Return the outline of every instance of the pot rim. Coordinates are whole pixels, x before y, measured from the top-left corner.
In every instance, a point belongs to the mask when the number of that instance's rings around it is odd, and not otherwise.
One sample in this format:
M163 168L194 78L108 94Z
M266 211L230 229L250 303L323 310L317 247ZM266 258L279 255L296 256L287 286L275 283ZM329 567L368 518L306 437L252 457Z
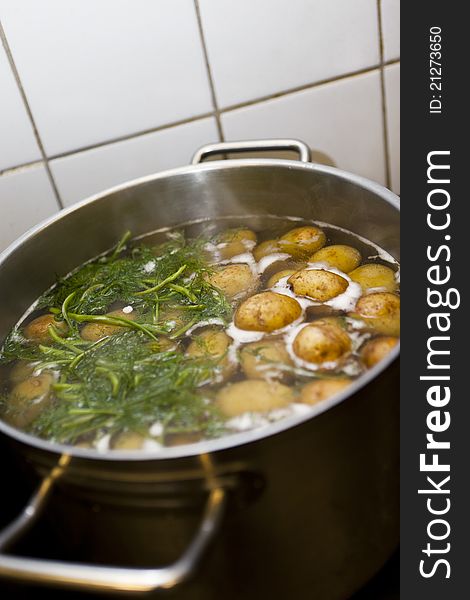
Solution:
M0 432L21 443L46 452L95 461L127 462L154 461L183 458L212 453L262 440L287 430L316 417L341 403L364 387L382 372L386 370L399 355L400 342L396 347L379 363L362 375L344 391L311 407L308 413L284 418L265 427L233 434L225 435L219 438L173 447L164 447L160 450L151 452L139 450L131 451L110 451L103 453L93 449L76 448L72 446L48 441L21 431L0 420ZM88 197L46 219L27 231L0 253L0 267L27 240L39 234L53 223L112 193L130 188L159 179L195 172L250 167L264 166L313 171L328 174L355 184L376 194L400 212L400 201L397 195L380 184L363 177L337 168L315 163L305 163L293 160L260 158L242 159L218 160L163 171L130 180Z

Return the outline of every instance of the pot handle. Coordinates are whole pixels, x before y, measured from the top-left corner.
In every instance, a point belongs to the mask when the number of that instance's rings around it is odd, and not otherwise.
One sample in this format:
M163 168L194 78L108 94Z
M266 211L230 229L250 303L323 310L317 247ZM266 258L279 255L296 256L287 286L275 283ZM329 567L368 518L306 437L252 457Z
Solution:
M66 562L15 556L4 553L4 549L29 529L38 517L46 503L55 480L59 477L65 465L59 465L42 482L20 515L0 533L0 576L24 582L60 586L89 591L104 591L144 593L162 589L170 589L188 579L193 573L204 552L218 530L226 501L227 492L221 487L214 487L210 490L200 526L189 546L178 560L167 567L153 568L127 568L98 566L82 563L70 563Z
M191 162L193 165L201 162L206 158L213 155L220 154L248 152L279 151L284 151L288 150L297 152L301 162L307 163L311 161L311 153L310 149L304 142L294 139L268 139L264 140L255 140L232 142L224 142L211 144L203 146L197 150L193 157Z

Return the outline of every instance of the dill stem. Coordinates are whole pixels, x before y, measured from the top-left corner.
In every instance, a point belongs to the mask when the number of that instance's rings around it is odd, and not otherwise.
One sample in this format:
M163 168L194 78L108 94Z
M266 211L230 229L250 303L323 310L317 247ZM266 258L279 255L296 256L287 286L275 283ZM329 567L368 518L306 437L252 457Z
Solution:
M74 298L76 294L76 291L73 292L67 296L62 305L61 310L64 319L68 325L71 330L72 328L72 324L67 313L68 306L69 306L71 302Z
M79 300L79 304L81 304L85 299L92 291L103 287L103 284L94 284L86 289L82 294Z
M86 408L80 409L82 408L76 408L74 409L69 409L68 413L72 415L89 415L90 417L96 415L116 415L120 412L115 410L110 409Z
M70 369L74 369L79 363L83 358L85 354L85 352L81 352L83 353L79 354L70 362L69 367Z
M105 315L84 315L73 313L69 313L69 317L80 323L87 322L96 322L110 325L114 325L138 330L143 332L153 339L157 341L157 339L153 332L148 325L141 324L131 320L119 317L112 317ZM154 329L155 333L166 333L162 330L159 330L152 325L151 327Z
M69 350L67 351L60 349L54 348L50 346L45 346L41 344L39 344L38 348L43 354L60 357L60 359L65 359L67 355L71 358L70 359L71 361L73 357L73 353Z
M189 329L198 321L198 317L194 317L190 322L186 324L168 337L171 339L175 339L184 333Z
M202 304L198 304L196 305L189 305L191 306L185 305L177 305L177 309L180 310L202 310L206 308L206 306Z
M160 311L159 306L159 298L158 293L155 293L155 302L153 319L155 324L158 323L159 315Z
M131 237L131 233L128 229L125 233L120 240L117 245L111 256L109 258L109 262L112 262L121 252L124 248L127 242L130 238Z
M145 295L156 292L179 277L183 273L188 266L184 263L178 270L155 286L139 292L136 292L136 295Z
M59 391L76 390L81 389L82 385L81 384L61 383L56 383L51 386L54 391Z
M53 325L49 325L48 330L49 334L55 342L71 351L76 354L81 354L82 350L77 349L72 342L68 342L64 339L59 336L56 329Z
M72 394L65 392L60 392L60 391L56 393L56 397L61 400L69 402L74 402L80 399L81 396L78 394Z
M175 284L170 283L168 286L171 289L178 292L186 297L192 302L197 302L197 299L194 294L193 294L186 288L182 286Z
M98 373L103 375L108 378L111 384L112 388L112 393L113 397L117 396L119 391L120 383L119 378L116 373L104 367L97 366L95 370Z

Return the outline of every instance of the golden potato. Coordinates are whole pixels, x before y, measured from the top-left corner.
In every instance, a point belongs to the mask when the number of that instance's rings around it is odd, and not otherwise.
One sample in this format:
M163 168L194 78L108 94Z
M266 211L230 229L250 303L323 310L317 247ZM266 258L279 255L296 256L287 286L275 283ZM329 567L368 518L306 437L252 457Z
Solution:
M174 332L180 329L190 322L191 318L187 311L183 310L179 310L178 308L166 308L161 311L159 316L159 320L167 327L168 327L170 332ZM165 343L161 337L160 339L165 346Z
M267 291L252 296L243 302L236 311L234 321L236 326L243 330L270 332L283 328L293 322L301 316L302 310L300 304L291 297Z
M324 246L326 242L326 237L324 233L320 228L313 226L305 226L292 229L281 237L278 244L280 252L285 252L295 257L305 257L310 255Z
M335 379L318 379L307 384L302 389L299 397L299 401L310 405L314 405L342 391L352 383L352 380L345 378L339 378Z
M255 247L253 251L253 254L256 261L260 261L260 259L271 254L280 252L278 242L278 240L267 240L262 242Z
M312 255L309 260L311 262L322 262L345 273L348 273L359 266L361 261L361 254L357 249L351 246L338 244L324 247L319 250Z
M178 347L178 341L172 340L165 336L159 336L157 341L152 341L148 343L148 345L152 352L158 353L162 352L175 351Z
M53 381L53 376L49 373L44 372L39 375L31 377L15 385L11 391L7 401L5 420L15 427L24 428L31 424L51 402L51 397L50 392Z
M258 379L254 380L247 380L227 385L218 392L217 397L217 404L223 414L227 417L234 417L242 414L246 412L265 412L274 409L285 407L294 400L294 395L291 389L281 383Z
M194 358L209 356L215 358L219 358L225 355L231 342L231 339L223 330L210 328L203 331L195 335L186 352L187 355Z
M245 345L240 352L240 363L243 371L248 378L253 379L287 379L290 373L281 367L292 365L292 361L285 347L284 343L280 340L265 340Z
M295 269L286 269L278 272L274 274L269 278L267 283L267 287L273 287L278 281L284 277L290 276L291 275L297 272Z
M337 361L351 351L351 341L346 332L339 327L328 323L322 323L314 322L301 329L295 338L293 344L294 353L300 358L308 362L319 364L326 362Z
M80 333L82 339L93 342L120 332L123 330L123 327L118 325L112 325L94 322L90 322L83 327ZM113 310L105 316L123 318L131 321L135 320L135 312L125 313L121 310Z
M55 319L54 315L50 314L46 314L38 317L33 320L26 325L23 330L23 333L26 338L37 343L44 343L52 341L48 329L50 325L54 326L60 335L66 334L68 329L67 324L63 321L59 321Z
M248 293L256 287L257 280L249 266L245 264L233 264L221 268L208 276L207 281L212 285L220 290L227 298L231 299L240 294Z
M22 360L16 361L14 365L10 371L10 381L14 384L18 383L25 380L31 376L35 368L35 364Z
M361 356L366 366L370 368L380 362L384 357L388 355L393 348L397 345L399 339L389 336L380 336L367 341L361 349Z
M201 433L197 432L182 432L180 433L170 433L165 435L165 446L170 446L170 447L189 444L199 442L202 438Z
M332 315L325 315L315 321L315 325L324 325L337 328L342 331L346 329L345 322L342 316Z
M230 361L227 355L228 349L233 340L223 331L215 329L206 329L194 337L187 349L186 354L192 358L199 358L204 357L209 358L218 362L218 366L224 379L230 377L235 371L237 367L234 363Z
M366 295L360 298L356 305L355 312L351 314L352 317L359 318L379 332L386 335L395 336L399 336L400 330L400 298L395 294L387 292L377 292Z
M80 441L73 444L75 448L90 449L94 448L93 447L92 444L88 441Z
M250 252L257 240L257 236L252 230L244 228L237 229L229 229L219 234L216 239L217 249L218 254L221 260L226 260L243 253Z
M137 433L133 431L126 431L118 434L112 439L111 445L112 449L117 450L136 450L141 449L145 439L142 435Z
M360 284L363 290L365 291L376 288L383 288L383 291L394 292L397 288L397 284L394 271L390 268L380 264L373 263L363 265L353 270L349 275L352 280Z
M288 283L292 286L294 292L298 295L306 296L320 302L325 302L345 292L348 287L349 283L346 279L335 273L319 269L306 269L297 272L288 279Z

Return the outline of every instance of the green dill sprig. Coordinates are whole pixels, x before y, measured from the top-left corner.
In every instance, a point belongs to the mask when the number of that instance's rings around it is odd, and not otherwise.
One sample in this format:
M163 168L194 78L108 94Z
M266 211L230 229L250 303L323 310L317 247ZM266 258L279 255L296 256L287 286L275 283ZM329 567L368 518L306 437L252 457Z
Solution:
M61 442L72 443L85 434L96 435L104 428L110 433L125 430L143 431L156 421L164 422L174 430L182 431L207 430L215 431L223 423L215 408L207 404L199 388L201 384L212 379L218 362L209 358L192 359L177 351L156 352L153 346L145 342L145 335L140 332L127 331L107 338L106 342L87 351L84 357L74 369L63 369L60 382L54 384L54 391L58 401L44 411L31 427L31 433Z
M128 430L143 432L155 421L165 423L170 432L201 431L214 436L222 427L222 420L213 405L206 400L199 386L213 380L220 369L219 361L211 358L189 358L180 349L161 350L160 342L166 338L178 341L196 322L214 318L227 322L232 318L232 307L221 292L210 284L207 277L212 271L206 260L202 240L186 241L181 234L154 248L143 246L129 248L130 233L126 233L112 252L82 266L64 278L40 298L36 306L40 311L46 309L59 320L68 325L65 333L52 325L47 330L49 338L38 343L24 337L21 326L14 329L7 338L0 354L0 362L8 363L17 360L33 362L37 370L49 369L58 372L58 379L52 386L54 400L29 427L31 432L42 437L72 444L82 437ZM86 322L119 327L113 334L94 342L81 339L81 328ZM116 304L133 306L132 318L107 311L115 310Z

